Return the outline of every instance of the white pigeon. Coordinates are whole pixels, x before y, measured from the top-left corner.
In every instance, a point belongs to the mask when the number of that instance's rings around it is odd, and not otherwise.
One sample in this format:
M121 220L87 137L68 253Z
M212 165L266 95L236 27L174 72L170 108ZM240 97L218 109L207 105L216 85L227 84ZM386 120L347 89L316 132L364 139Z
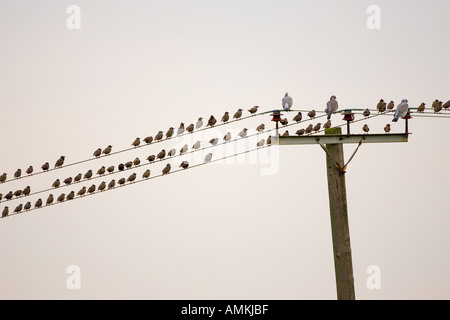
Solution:
M282 100L282 106L285 111L289 111L291 108L293 104L293 100L292 97L289 96L287 92L286 91L285 95Z
M397 122L399 118L401 118L405 116L407 114L409 106L408 105L408 101L407 99L403 99L401 103L398 105L394 115L393 122Z
M338 103L336 99L336 96L332 95L334 96L331 96L330 101L327 102L326 113L327 111L327 119L329 120L331 117L332 113L337 111L338 109Z

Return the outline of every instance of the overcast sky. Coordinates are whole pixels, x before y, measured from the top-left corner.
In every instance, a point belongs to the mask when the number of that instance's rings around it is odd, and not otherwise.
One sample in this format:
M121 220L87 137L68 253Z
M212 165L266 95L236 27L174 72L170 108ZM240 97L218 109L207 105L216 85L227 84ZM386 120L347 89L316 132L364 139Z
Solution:
M279 108L285 91L294 98L294 108L323 110L330 96L335 94L341 108L374 108L380 98L397 103L406 98L412 107L450 99L449 0L415 1L266 1L177 1L60 1L0 1L0 127L2 158L0 170L12 178L15 171L33 165L37 172L46 160L52 165L63 154L67 164L90 158L95 150L111 144L116 151L128 148L136 137L143 137L214 115L220 119L224 112L260 105L260 112ZM0 220L0 299L336 299L336 293L324 151L318 146L284 146L260 151L258 155L208 165L82 199ZM450 226L448 118L414 118L410 121L409 143L363 145L347 169L346 182L356 297L360 299L450 299ZM244 126L252 130L262 123L274 127L268 115L187 137L1 185L0 194L30 185L34 191L50 188L53 181L140 157L143 162L148 155L201 140L205 145L212 136L222 138L228 130L235 136ZM67 289L67 268L74 265L81 269L81 290ZM367 288L368 266L378 266L381 272L381 289ZM392 117L382 116L367 121L372 133L381 133ZM380 8L380 28L369 29L366 21L373 15L366 10L373 4ZM80 29L68 29L73 15L66 10L71 4L80 7ZM0 210L42 197L45 201L48 193L0 204ZM82 184L52 192L56 197L63 192L78 191ZM146 167L113 176L116 180L135 171L140 178ZM392 132L403 132L404 120L392 124ZM233 151L255 148L256 141L251 141ZM347 145L344 149L347 160L357 145ZM157 175L165 164L148 166ZM333 115L333 125L342 124L341 115ZM357 122L352 129L359 133L364 122ZM219 147L215 156L226 152ZM178 168L179 159L170 163ZM102 182L100 178L85 185Z

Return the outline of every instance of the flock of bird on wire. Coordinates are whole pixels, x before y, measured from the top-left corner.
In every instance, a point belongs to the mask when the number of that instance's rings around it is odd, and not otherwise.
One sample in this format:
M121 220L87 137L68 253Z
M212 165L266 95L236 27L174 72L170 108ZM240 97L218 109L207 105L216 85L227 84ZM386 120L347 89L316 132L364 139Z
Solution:
M56 198L51 193L44 203L40 197L34 204L35 209L51 205L55 202L62 202L72 200L76 197L83 197L88 194L92 194L98 191L100 192L130 183L135 183L138 174L134 173L127 178L122 178L117 181L113 179L108 184L104 181L97 186L93 184L88 189L85 185L76 194L74 190L67 194L63 193ZM147 145L187 133L192 133L196 130L217 125L217 120L212 114L204 126L204 121L202 117L198 118L197 122L186 126L182 122L178 129L170 127L166 133L159 131L154 137L150 136L143 139L136 138L131 145L135 148L140 147L142 142ZM338 111L338 103L334 94L327 103L325 111L328 120L323 124L319 123L315 125L309 124L306 128L297 130L296 135L310 134L331 127L331 116ZM138 157L133 160L119 164L116 171L115 165L107 167L103 166L95 172L98 177L138 167L142 163ZM52 184L52 189L58 189L62 183L67 186L72 184L90 180L94 175L94 171L88 170L84 175L80 173L74 177L69 177L63 180L57 179ZM31 187L27 186L23 189L11 191L4 195L0 192L0 202L8 201L17 198L25 197L31 195ZM177 150L172 149L167 152L163 148L159 153L148 156L146 160L150 163L177 155ZM393 123L405 116L409 110L408 101L404 98L396 109L394 114ZM377 105L378 113L393 112L395 106L392 100L388 104L382 98ZM448 110L450 106L450 100L445 103L435 99L431 107L434 113L439 113L443 109ZM93 158L111 155L113 147L109 144L105 149L99 148L94 151ZM286 93L282 100L282 106L285 111L291 111L293 104L293 99ZM32 202L18 205L14 210L15 214L32 209ZM270 135L265 139L258 140L257 148L272 144ZM64 167L65 156L61 156L55 163L53 169ZM298 112L291 121L297 124L303 121L303 112ZM234 114L232 120L238 120L242 118L244 110L240 108ZM225 112L221 119L221 123L225 124L230 121L230 112ZM172 168L169 162L162 171L162 176L169 174ZM186 143L179 151L179 156L189 152L189 147ZM257 105L247 110L252 117L259 111ZM228 131L223 138L224 143L232 141L232 134ZM247 137L248 129L244 128L237 136L243 139ZM201 146L201 141L197 141L191 148L192 152L199 150ZM210 163L214 154L208 153L204 159L204 164ZM42 172L48 172L51 165L47 162L41 166ZM18 168L14 175L15 180L22 178L22 170ZM188 169L190 163L184 159L179 167L183 169ZM311 110L307 114L310 120L316 118L316 110ZM27 176L32 176L34 172L33 166L29 166L25 172ZM2 218L9 216L9 207L5 206L2 212ZM216 146L219 142L219 138L214 138L208 141L211 146ZM149 179L152 172L148 169L142 175L142 179ZM421 103L417 109L417 113L423 113L425 109L425 103ZM265 131L265 125L261 124L255 129L259 134ZM3 173L0 177L0 184L7 182L7 173ZM366 108L362 113L365 118L370 117L371 111ZM285 118L280 121L282 126L287 126L289 121ZM362 129L365 133L369 132L369 126L365 123ZM390 133L390 123L383 128L386 133ZM290 136L287 129L282 136Z

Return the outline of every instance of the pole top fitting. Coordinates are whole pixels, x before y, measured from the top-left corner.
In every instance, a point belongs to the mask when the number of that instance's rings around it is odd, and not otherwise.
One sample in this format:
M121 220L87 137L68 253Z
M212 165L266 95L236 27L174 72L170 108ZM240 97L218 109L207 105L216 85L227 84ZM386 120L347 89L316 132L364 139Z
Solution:
M346 121L353 121L355 118L355 114L351 111L353 110L348 109L347 110L343 110L345 111L341 114L343 115L344 115L344 116L343 120Z
M272 114L270 115L273 117L271 121L279 122L283 119L281 119L281 115L282 115L279 110L274 110Z

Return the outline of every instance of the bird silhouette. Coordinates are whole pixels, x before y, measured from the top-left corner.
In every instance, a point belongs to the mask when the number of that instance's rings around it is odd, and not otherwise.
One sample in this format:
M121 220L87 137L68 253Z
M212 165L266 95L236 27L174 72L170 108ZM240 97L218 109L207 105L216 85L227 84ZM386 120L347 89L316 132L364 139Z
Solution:
M144 179L148 179L150 177L151 173L152 172L148 169L143 173L142 178Z
M34 206L36 208L40 208L42 205L43 204L42 199L39 198L36 202Z
M94 150L93 156L97 158L99 158L101 156L102 150L103 149L99 148L95 151Z
M14 213L20 213L22 211L23 207L23 205L21 204L19 205L15 208Z
M219 139L218 138L214 138L210 140L209 139L209 143L214 146L216 146L218 143Z
M225 123L229 121L229 113L227 110L223 116L221 120L224 124Z
M176 149L172 149L168 152L168 156L170 156L171 157L176 155Z
M417 109L418 114L419 113L423 113L425 110L425 103L422 102Z
M52 204L54 200L54 198L53 194L50 194L48 198L47 199L46 204L47 206Z
M33 166L29 166L29 167L26 171L26 172L28 175L32 175L33 171L34 171Z
M207 126L210 126L211 127L215 125L217 121L213 115L211 115L210 120L209 118Z
M157 157L158 159L162 159L166 156L166 152L164 148L162 151L158 153Z
M299 136L303 135L305 133L305 129L300 129L296 131L296 134Z
M21 177L22 171L21 169L17 169L17 170L14 175L15 178L17 179Z
M196 150L200 148L201 146L201 142L199 141L197 141L193 146L192 148Z
M96 191L96 187L95 184L91 186L90 186L88 190L88 193L92 194Z
M105 155L109 155L112 151L112 147L113 146L109 145L101 152Z
M66 178L64 181L64 182L66 185L70 185L71 184L73 180L72 177L68 177L70 178Z
M137 156L133 162L134 166L139 166L141 162L139 158Z
M29 211L31 208L31 202L27 202L24 206L24 208L22 208L26 211Z
M231 139L231 133L229 132L227 132L223 139L225 141L230 141Z
M164 169L163 168L162 175L166 175L170 172L171 168L171 165L169 164L168 163Z
M41 166L43 167L41 167L43 171L48 171L50 167L49 163L47 161L46 163Z
M97 171L97 175L101 175L105 174L106 170L105 166L103 166Z
M388 105L387 104L387 109L388 111L392 111L393 110L395 106L394 101L390 101Z
M112 179L108 185L108 189L111 189L115 187L116 182L113 178L113 181Z
M9 212L9 207L7 206L6 205L2 212L2 218L4 218L8 216Z
M121 178L118 182L119 185L123 186L126 182L125 178Z
M61 168L63 165L65 160L65 156L61 156L56 162L54 167L57 168Z
M248 130L249 129L245 128L238 134L241 138L245 138L247 135Z
M79 190L77 194L77 196L81 196L81 197L85 195L86 191L86 187L84 186L83 185L82 189Z
M78 175L74 177L74 182L78 182L82 179L82 175L80 172Z
M331 120L327 120L327 121L323 126L324 129L331 128Z
M315 118L316 114L316 111L314 110L310 110L312 111L309 111L307 115L312 119Z
M159 131L156 135L155 137L155 141L157 141L162 140L162 139L164 135L163 131Z
M141 138L137 137L132 144L132 146L136 148L137 147L140 145L140 139Z
M58 179L56 179L53 184L52 187L55 188L59 188L60 184L60 180Z
M63 202L64 201L66 197L64 193L62 193L59 197L58 195L57 202Z
M188 151L188 146L186 143L180 150L180 154L184 154L185 153Z
M88 170L84 176L84 179L89 179L87 180L92 179L90 178L94 175L93 174L92 170Z
M0 177L0 183L4 183L6 181L7 177L7 173L3 173Z
M263 132L265 130L265 126L266 125L263 124L259 125L256 129L257 132Z
M259 147L263 147L265 143L265 139L261 139L257 144L258 149Z
M156 159L155 155L150 155L146 160L150 162L156 161L154 160Z
M311 133L313 129L313 125L311 124L310 123L306 129L305 128L305 133L308 134L310 134Z
M367 124L364 124L363 128L362 128L365 133L367 134L369 132L369 128Z
M194 130L194 124L190 124L190 125L186 127L186 131L189 131L187 132L192 133Z
M147 137L143 140L146 144L151 144L153 141L153 137L151 136L149 136Z
M252 107L252 108L248 110L252 116L253 115L258 111L259 106L256 106Z
M28 186L26 187L22 190L22 194L25 196L28 196L31 192L31 188L32 187Z
M243 111L240 107L237 112L234 114L233 119L236 119L237 120L241 118L242 116L242 111Z
M363 116L366 118L369 117L371 112L370 111L367 107L363 112Z
M168 139L172 137L174 133L174 128L172 127L170 127L166 133L166 139Z
M67 195L66 200L69 201L74 199L75 195L74 191L72 191Z
M136 173L134 173L128 177L127 182L133 183L136 179Z
M111 174L112 173L114 172L115 168L115 166L113 165L107 168L107 172Z
M297 123L301 122L302 118L302 114L303 113L299 112L298 113L293 119L293 121L297 122Z
M381 113L386 111L386 104L383 99L380 99L379 104L378 102L377 107L378 113Z

